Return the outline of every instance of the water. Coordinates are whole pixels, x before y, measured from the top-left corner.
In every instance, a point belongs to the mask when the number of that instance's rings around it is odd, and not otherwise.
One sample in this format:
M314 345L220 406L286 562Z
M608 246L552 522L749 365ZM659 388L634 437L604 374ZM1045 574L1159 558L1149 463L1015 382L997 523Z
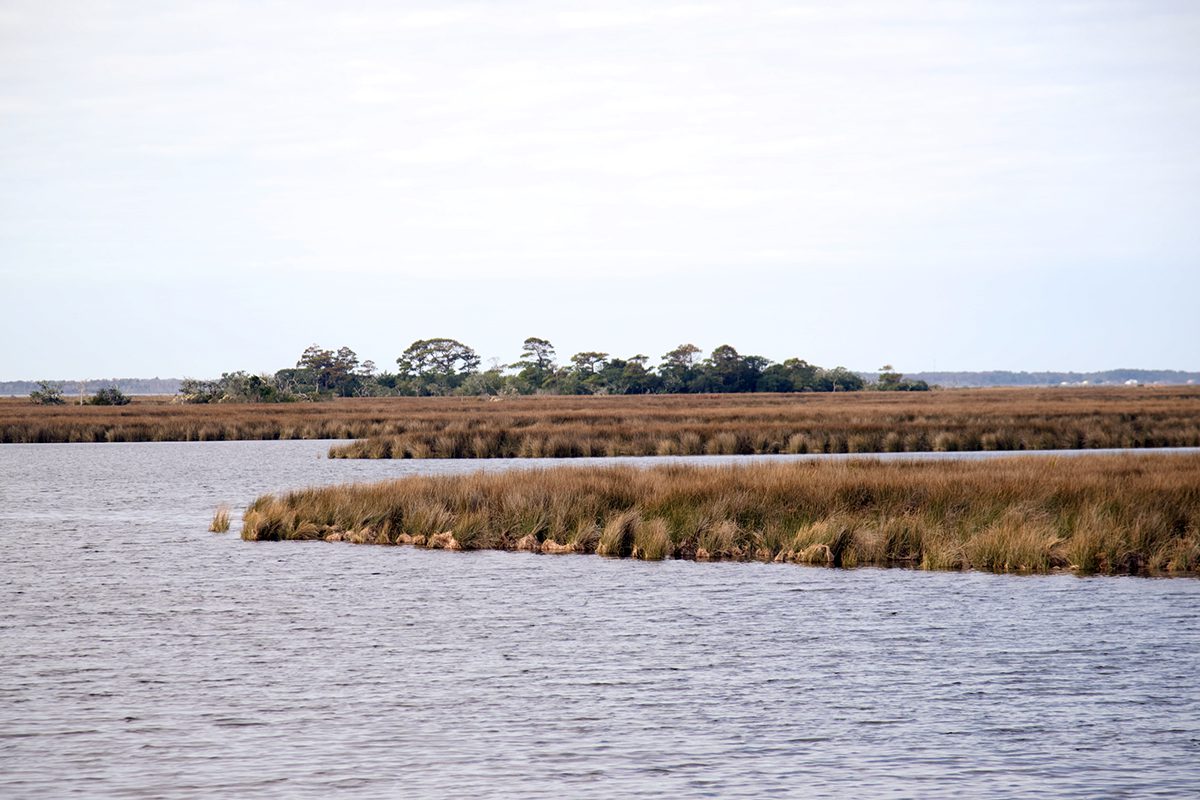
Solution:
M217 504L243 506L263 491L480 466L457 462L329 461L325 442L298 442L0 446L0 797L96 796L147 797L836 797L1195 796L1200 789L1200 580L1028 577L877 570L838 571L787 565L612 561L595 557L453 552L318 543L250 543L205 531Z

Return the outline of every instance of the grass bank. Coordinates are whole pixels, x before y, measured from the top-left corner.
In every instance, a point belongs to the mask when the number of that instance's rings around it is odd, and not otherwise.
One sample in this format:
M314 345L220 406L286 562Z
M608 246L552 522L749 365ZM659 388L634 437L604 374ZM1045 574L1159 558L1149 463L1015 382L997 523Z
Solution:
M973 390L910 394L864 393L829 395L586 398L543 398L455 415L413 417L401 430L330 448L331 458L523 458L548 457L912 452L929 451L993 451L1200 446L1200 391L1192 386L1179 389Z
M876 392L770 395L704 395L477 398L347 398L323 403L190 405L138 398L129 406L36 406L25 400L0 400L0 442L97 442L265 439L361 439L333 449L333 456L397 458L514 457L709 454L842 453L1200 446L1200 387L960 390L913 393Z
M244 514L242 537L248 540L318 539L378 544L412 544L429 548L526 550L544 553L595 553L614 557L752 560L843 566L876 565L933 569L1041 572L1070 569L1081 573L1194 574L1200 566L1200 455L1125 455L1048 459L1006 459L984 463L843 461L731 466L575 467L406 478L384 483L317 488L257 499Z

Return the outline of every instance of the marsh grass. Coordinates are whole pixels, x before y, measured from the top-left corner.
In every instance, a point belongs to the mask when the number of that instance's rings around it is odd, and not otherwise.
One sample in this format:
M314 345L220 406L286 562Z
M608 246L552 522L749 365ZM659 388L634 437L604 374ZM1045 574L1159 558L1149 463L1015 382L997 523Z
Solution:
M140 397L128 406L43 406L20 400L0 400L0 443L313 439L359 439L331 450L334 457L377 458L465 458L804 453L840 453L1200 446L1200 387L1091 388L957 390L922 393L865 392L824 394L519 397L492 402L478 398L348 398L319 403L263 404L180 404Z
M215 512L209 528L209 532L220 533L224 533L229 531L230 527L230 511L228 507L222 506Z
M593 553L616 558L774 561L846 567L871 565L1020 572L1074 571L1085 574L1194 574L1200 567L1200 456L1159 454L1027 459L1017 457L987 462L884 462L868 460L727 466L576 467L440 476L416 476L383 483L337 486L259 497L244 514L243 539L314 539L466 549L523 550L542 553Z
M1200 446L1200 391L1189 386L1162 390L1109 388L1041 390L1031 389L973 390L909 394L863 393L827 395L520 398L465 411L455 418L428 415L402 429L330 448L333 458L562 458L594 456L779 454L1074 449Z

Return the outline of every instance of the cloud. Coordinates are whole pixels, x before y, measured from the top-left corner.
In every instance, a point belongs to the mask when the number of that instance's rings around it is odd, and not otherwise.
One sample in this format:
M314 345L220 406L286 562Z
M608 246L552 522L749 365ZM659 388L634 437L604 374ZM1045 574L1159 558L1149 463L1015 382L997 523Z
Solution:
M8 3L0 13L0 261L10 273L37 270L64 276L102 266L124 276L212 273L261 292L291 271L331 275L543 279L565 271L598 281L678 280L729 268L795 287L816 270L844 271L867 282L888 275L1007 277L1092 262L1137 275L1141 264L1194 265L1200 254L1200 192L1199 12L1187 3L784 3L763 1L737 4L362 3L349 10L322 3ZM752 325L749 309L728 324Z

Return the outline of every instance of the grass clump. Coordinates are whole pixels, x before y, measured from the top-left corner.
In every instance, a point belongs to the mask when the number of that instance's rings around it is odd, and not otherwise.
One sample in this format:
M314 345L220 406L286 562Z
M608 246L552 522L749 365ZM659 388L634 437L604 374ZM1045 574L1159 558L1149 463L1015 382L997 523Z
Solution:
M230 527L230 511L228 507L222 506L215 512L209 528L209 532L220 533L224 533L229 531Z

